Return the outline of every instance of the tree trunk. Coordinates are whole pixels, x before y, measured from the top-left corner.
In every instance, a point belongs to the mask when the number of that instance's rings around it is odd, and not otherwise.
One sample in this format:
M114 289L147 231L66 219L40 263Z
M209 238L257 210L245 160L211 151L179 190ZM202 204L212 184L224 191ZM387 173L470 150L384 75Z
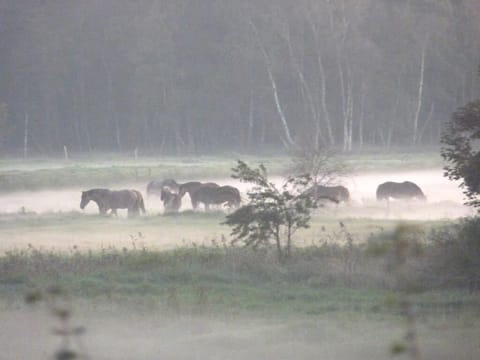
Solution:
M115 108L114 103L113 80L111 74L110 69L105 58L105 54L102 54L102 61L107 79L108 95L108 106L111 118L113 121L113 128L115 135L115 137L117 148L120 152L122 149L122 145L120 127L119 122L118 115Z
M418 124L420 111L422 106L423 98L424 79L425 63L426 48L427 44L427 40L426 39L424 45L422 49L421 60L420 71L420 75L418 87L417 104L415 114L413 121L413 136L412 140L413 144L416 144L418 140Z
M349 124L350 126L349 113L350 106L349 91L349 87L352 85L347 83L349 79L346 79L345 73L343 67L343 61L348 61L348 59L344 58L342 52L345 46L345 42L349 26L349 24L345 17L344 8L342 8L342 16L341 29L338 31L335 27L335 21L333 18L333 12L331 8L329 8L330 29L335 41L335 48L336 62L339 78L343 120L343 150L348 151ZM347 65L347 75L349 75L348 67ZM334 38L337 33L339 38Z
M250 92L249 111L248 118L247 139L247 150L250 150L251 147L253 142L252 135L253 137L254 114L254 106L253 87Z
M24 130L23 149L23 156L25 160L28 156L28 150L29 130L29 118L28 113L25 113L24 116Z
M320 97L321 107L325 124L327 131L328 138L330 146L334 146L336 142L333 133L332 125L330 119L330 115L327 107L326 96L326 75L320 48L319 43L319 38L318 33L309 13L306 17L307 18L312 32L315 39L315 48L317 56L316 58L319 71L320 81L321 95Z
M291 62L294 69L299 79L302 86L303 92L305 94L307 105L311 114L315 127L315 138L314 136L315 148L318 149L321 145L325 144L325 139L321 130L321 126L320 121L314 102L311 89L309 85L305 79L305 77L295 56L291 42L289 33L285 33L285 38L288 46Z
M425 132L433 117L434 111L434 105L433 101L430 107L429 113L426 120L421 129L419 133L418 140L421 143Z
M363 149L364 137L364 132L363 125L364 127L365 101L367 89L365 82L362 82L361 90L360 111L359 119L358 124L358 146L361 151Z
M285 138L283 140L286 147L292 147L294 144L286 118L282 107L280 101L278 93L277 85L275 79L273 75L273 67L269 56L267 52L259 35L258 31L256 27L252 21L249 21L253 29L264 58L265 63L268 75L271 85L274 97L277 112L280 118Z

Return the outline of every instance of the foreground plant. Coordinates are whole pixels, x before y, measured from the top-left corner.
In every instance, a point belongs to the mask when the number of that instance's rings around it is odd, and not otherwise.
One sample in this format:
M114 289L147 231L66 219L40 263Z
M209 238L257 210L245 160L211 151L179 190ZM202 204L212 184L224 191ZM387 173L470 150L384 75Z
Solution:
M68 296L60 287L51 287L44 291L33 291L27 294L25 298L26 303L32 305L42 301L46 304L48 310L52 316L58 320L58 324L53 330L53 335L60 337L61 341L59 348L56 350L54 359L59 360L82 359L89 359L84 348L81 337L85 332L84 326L73 326L71 321L72 317L72 306Z
M418 339L416 307L412 296L423 291L423 287L420 281L412 276L409 264L411 260L420 258L424 255L423 248L418 239L424 234L419 227L404 224L400 224L396 228L387 242L371 246L370 251L375 255L384 257L386 261L386 271L390 278L391 286L397 293L394 303L399 305L401 313L405 320L406 324L406 331L403 339L395 342L391 347L391 351L393 355L405 353L413 360L420 360L421 356Z
M442 135L441 142L441 154L443 158L447 163L444 168L446 176L451 180L461 180L460 186L468 199L467 204L474 207L480 212L480 149L479 145L480 135L480 99L477 99L457 109L453 114ZM480 66L479 68L479 77L480 75Z
M316 208L315 202L304 191L311 186L312 182L309 175L304 175L288 178L280 188L268 180L266 168L262 165L255 169L250 168L245 162L238 160L238 164L233 170L232 177L246 183L250 183L255 186L247 193L248 203L227 216L225 223L232 227L233 242L243 242L246 246L259 247L274 244L280 261L288 259L291 255L293 236L298 229L309 227L312 209Z

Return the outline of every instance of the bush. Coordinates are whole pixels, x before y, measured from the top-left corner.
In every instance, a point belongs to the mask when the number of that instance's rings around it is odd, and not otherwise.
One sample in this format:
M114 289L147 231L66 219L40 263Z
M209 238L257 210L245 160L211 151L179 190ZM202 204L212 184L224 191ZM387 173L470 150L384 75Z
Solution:
M436 285L442 287L449 286L447 287L467 288L471 291L480 289L480 217L463 219L460 223L443 227L438 230L433 230L430 236L433 243L432 250L430 256L430 267L429 272L437 283Z

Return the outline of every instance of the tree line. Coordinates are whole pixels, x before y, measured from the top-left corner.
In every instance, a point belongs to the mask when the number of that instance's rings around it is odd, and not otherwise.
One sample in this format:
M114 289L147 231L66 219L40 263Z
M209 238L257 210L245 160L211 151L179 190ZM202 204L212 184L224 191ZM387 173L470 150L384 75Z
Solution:
M218 150L251 151L269 148L286 148L306 143L348 151L366 148L438 144L444 123L455 108L478 97L478 78L476 74L480 51L480 3L475 0L297 0L246 0L242 1L198 0L167 1L163 0L21 0L0 0L0 154L62 153L67 146L70 151L87 152L107 151L179 154L213 152Z

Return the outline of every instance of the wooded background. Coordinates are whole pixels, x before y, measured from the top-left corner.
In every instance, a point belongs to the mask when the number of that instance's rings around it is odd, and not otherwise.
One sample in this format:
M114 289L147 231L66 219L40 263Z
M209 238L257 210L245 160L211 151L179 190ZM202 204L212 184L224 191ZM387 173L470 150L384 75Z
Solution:
M67 145L69 152L126 152L183 154L204 153L226 150L251 152L266 149L279 149L306 142L350 151L368 147L417 146L437 144L443 124L457 107L479 96L480 28L480 0L104 0L0 0L0 155L59 154Z

